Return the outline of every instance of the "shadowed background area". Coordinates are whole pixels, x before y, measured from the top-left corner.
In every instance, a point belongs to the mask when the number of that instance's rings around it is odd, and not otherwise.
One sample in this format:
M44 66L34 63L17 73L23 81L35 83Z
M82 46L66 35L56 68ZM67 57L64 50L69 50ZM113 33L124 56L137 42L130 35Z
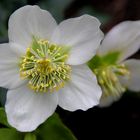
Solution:
M88 14L92 15L96 17L101 21L102 25L101 27L104 33L107 33L112 27L121 22L127 20L140 20L140 0L19 0L1 0L0 3L0 42L8 42L7 27L8 19L12 12L21 7L28 4L32 5L37 4L42 8L50 11L57 21L58 23L65 19L72 17L76 17L84 14ZM106 139L107 138L112 138L116 137L121 138L124 134L127 138L127 136L131 136L135 139L134 137L140 138L138 131L140 126L140 93L126 92L120 100L120 101L116 102L111 106L107 108L100 108L96 107L85 112L81 111L72 112L68 112L58 108L57 111L65 124L70 128L78 139L79 140L90 140L102 137ZM3 105L5 98L4 94L0 94L1 105ZM140 58L140 51L132 57ZM0 92L3 92L3 89L1 89Z

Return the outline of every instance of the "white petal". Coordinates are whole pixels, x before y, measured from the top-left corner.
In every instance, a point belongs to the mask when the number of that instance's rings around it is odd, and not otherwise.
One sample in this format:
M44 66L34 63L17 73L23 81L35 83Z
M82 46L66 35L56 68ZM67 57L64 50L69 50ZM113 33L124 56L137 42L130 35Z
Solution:
M24 54L25 56L26 49L25 51L25 47L23 47L20 45L16 43L11 43L10 41L9 45L11 50L19 57L23 56Z
M114 27L105 37L99 50L99 54L105 54L109 52L115 52L113 51L121 52L121 54L119 60L120 61L124 60L125 59L135 53L140 47L140 21L125 21L127 22L123 22Z
M18 44L22 47L24 48L24 50L31 44L32 38L33 36L38 37L40 38L49 40L51 36L57 25L55 21L49 12L45 11L46 10L42 10L37 6L25 6L15 11L11 16L9 20L9 29L8 34L9 32L9 38L10 42Z
M28 89L26 85L25 85L21 87L13 90L9 90L7 94L6 109L7 116L8 118L8 122L14 127L20 131L26 132L28 131L32 131L34 130L49 117L53 114L57 106L58 102L57 94L53 93L52 94L48 93L43 94L39 93L34 93L32 90Z
M97 83L96 77L95 76L91 70L85 65L81 65L77 66L73 66L72 69L72 73L70 82L66 85L65 86L64 88L60 90L59 95L59 106L60 106L64 109L71 111L74 111L79 109L84 110L86 110L98 104L101 94L101 90Z
M0 86L2 87L9 88L7 89L15 88L21 85L26 81L20 79L19 70L18 64L20 59L12 52L10 48L8 43L4 43L6 44L1 44L0 47Z
M98 48L103 37L103 34L99 28L100 24L100 22L94 17L88 15L84 15L82 16L77 18L73 18L66 20L61 23L60 24L54 33L52 40L52 42L54 42L62 45L71 47L71 49L70 56L68 60L68 64L75 65L84 63L91 59L95 54L97 49Z
M131 91L136 91L136 92L140 91L140 60L132 59L128 59L130 60L126 60L124 63L130 72L130 79L126 80L123 79L122 81L124 85L128 87L128 89L133 90Z

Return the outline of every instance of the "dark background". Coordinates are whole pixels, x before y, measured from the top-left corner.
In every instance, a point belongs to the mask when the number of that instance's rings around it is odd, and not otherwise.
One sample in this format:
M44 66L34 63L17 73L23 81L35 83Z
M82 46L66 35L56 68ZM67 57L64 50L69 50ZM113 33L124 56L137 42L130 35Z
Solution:
M70 128L79 140L96 140L101 138L104 139L116 139L114 138L120 139L129 137L130 139L135 140L140 139L140 97L139 93L126 92L120 100L120 101L116 102L108 108L101 108L95 107L85 112L83 111L70 112L62 110L61 108L58 108L57 111L65 124ZM32 5L37 4L42 8L50 11L57 21L58 23L67 18L79 16L86 13L95 16L100 20L102 24L101 29L106 33L114 26L120 22L127 20L140 20L140 0L45 0L0 0L0 42L4 42L8 40L7 31L7 27L8 19L12 12L21 7L28 4ZM132 57L140 58L139 52ZM1 102L4 100L2 95L0 95Z

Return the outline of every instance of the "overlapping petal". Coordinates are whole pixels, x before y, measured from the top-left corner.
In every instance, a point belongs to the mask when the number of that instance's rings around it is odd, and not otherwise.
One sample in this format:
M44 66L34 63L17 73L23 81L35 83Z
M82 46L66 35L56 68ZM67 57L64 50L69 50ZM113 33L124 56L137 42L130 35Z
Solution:
M68 64L73 65L83 64L84 63L91 59L95 54L97 49L98 48L103 37L103 34L99 28L100 26L100 22L95 18L91 16L87 15L83 15L83 16L76 18L72 18L64 21L60 23L58 27L54 33L52 38L52 42L66 46L72 47L71 48L70 56L68 59Z
M74 66L72 67L73 72L72 73L70 82L68 83L67 84L64 88L59 91L59 106L60 106L64 109L71 111L78 110L76 109L86 110L98 104L99 102L100 97L102 92L101 91L100 87L98 86L96 78L90 69L85 65L80 65L78 66Z
M53 93L53 94L48 93L48 94L35 93L26 86L28 85L24 85L19 88L11 90L8 91L7 96L6 107L6 111L9 123L20 131L24 132L28 131L32 131L37 128L37 126L44 122L45 120L53 114L57 106L58 102L57 94Z

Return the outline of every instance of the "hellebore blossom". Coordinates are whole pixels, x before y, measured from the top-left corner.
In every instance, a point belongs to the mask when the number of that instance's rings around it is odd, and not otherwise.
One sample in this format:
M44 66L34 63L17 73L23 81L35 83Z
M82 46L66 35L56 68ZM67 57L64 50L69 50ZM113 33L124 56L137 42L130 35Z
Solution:
M53 114L57 106L58 105L64 109L71 111L74 111L78 109L86 110L98 104L101 94L101 90L97 82L95 75L93 75L91 70L84 64L93 57L103 37L103 34L99 28L100 22L92 16L86 15L76 18L69 19L62 22L58 25L49 12L42 10L37 6L26 6L19 9L12 14L9 20L9 28L8 32L9 38L9 43L1 44L0 47L0 86L3 87L8 88L7 99L5 107L9 123L14 127L20 131L31 131L37 128L38 125L44 122L47 118Z
M123 93L128 89L134 91L140 91L140 61L135 59L128 59L128 56L129 57L138 51L140 46L140 21L127 21L121 23L113 28L105 37L98 51L97 55L93 58L89 64L93 71L97 77L98 82L102 89L103 93L100 102L99 106L104 107L104 106L108 106L120 98Z

